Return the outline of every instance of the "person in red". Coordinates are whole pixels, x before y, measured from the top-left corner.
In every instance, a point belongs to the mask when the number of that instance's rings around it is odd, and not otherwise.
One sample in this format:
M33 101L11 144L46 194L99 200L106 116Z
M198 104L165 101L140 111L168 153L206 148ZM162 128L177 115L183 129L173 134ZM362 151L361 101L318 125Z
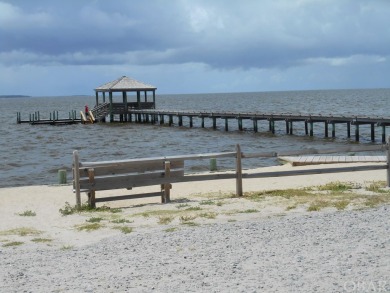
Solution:
M85 105L85 116L88 117L89 115L89 110L88 105Z

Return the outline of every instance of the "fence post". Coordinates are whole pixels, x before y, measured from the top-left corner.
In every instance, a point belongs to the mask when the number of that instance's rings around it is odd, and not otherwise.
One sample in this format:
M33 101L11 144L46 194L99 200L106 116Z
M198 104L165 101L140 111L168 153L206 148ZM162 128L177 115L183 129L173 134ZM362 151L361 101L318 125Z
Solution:
M390 187L390 135L387 139L387 146L386 144L387 150L387 186Z
M75 189L76 197L76 204L79 209L81 206L80 189L80 185L79 178L80 180L79 161L79 157L78 152L76 149L73 153L73 179L74 177L73 184Z
M88 194L88 201L89 207L94 208L96 208L95 194L95 190L93 186L94 186L94 179L95 177L94 170L95 169L91 168L87 170L89 171L88 172L89 182L91 186L89 191Z
M169 183L165 183L164 186L164 192L162 200L162 203L169 203L170 201L170 192L171 184ZM170 161L166 161L164 162L165 174L165 178L169 178L170 177L170 173L171 167Z
M242 178L242 169L241 158L242 156L240 146L238 143L236 146L236 153L237 151L236 158L236 194L237 196L241 196L243 195Z

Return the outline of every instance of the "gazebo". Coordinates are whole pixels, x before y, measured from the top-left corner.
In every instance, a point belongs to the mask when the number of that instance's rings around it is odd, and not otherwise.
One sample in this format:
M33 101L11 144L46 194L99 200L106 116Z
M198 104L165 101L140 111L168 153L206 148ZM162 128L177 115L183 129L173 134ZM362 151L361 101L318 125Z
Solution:
M101 119L110 114L110 121L114 121L114 115L119 114L121 121L126 121L129 115L129 111L133 109L155 109L155 92L157 88L153 86L133 79L126 76L121 77L96 88L95 87L96 101L96 105L93 111L96 118ZM152 92L152 101L148 101L148 93ZM128 98L132 96L136 97L136 101L129 101ZM114 99L119 97L122 102L114 102ZM143 92L144 98L141 102L141 93ZM106 93L108 93L108 104L106 101ZM102 102L99 103L100 96L102 96ZM114 95L119 93L119 95Z

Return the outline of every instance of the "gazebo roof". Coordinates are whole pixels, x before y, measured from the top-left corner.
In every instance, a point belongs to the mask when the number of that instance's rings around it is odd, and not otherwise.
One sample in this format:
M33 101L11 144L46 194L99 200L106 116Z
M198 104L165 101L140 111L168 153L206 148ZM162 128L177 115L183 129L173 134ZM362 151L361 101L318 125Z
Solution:
M142 82L135 80L126 76L121 77L96 88L95 87L95 91L100 92L126 91L147 91L156 90L157 88L151 85L146 84Z

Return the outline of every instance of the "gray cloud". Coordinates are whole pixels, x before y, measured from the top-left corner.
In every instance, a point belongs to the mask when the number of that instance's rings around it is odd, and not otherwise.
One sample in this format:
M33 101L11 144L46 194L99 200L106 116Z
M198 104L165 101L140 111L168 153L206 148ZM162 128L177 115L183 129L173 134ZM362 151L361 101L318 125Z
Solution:
M229 90L241 87L247 89L265 88L280 89L305 87L352 87L355 79L358 86L376 86L388 83L386 77L390 72L390 0L248 0L242 1L210 0L151 0L147 1L129 0L104 1L100 0L33 0L0 0L0 89L8 88L12 91L17 87L12 78L32 78L31 71L36 73L35 79L49 79L54 75L53 84L62 76L67 80L74 78L85 80L98 74L108 79L92 81L92 87L135 70L138 78L152 77L151 83L159 84L158 79L164 84L165 90L169 91L170 80L180 81L184 89L189 89L192 82L205 87L213 79L210 91ZM177 82L170 87L178 90ZM369 68L370 76L365 76Z
M19 62L33 63L86 64L92 65L129 63L135 65L168 64L178 64L192 62L204 63L217 68L264 68L277 67L282 68L301 64L305 59L322 58L339 58L357 55L378 55L388 59L390 44L390 21L388 17L390 2L384 1L353 0L293 1L284 0L272 1L233 1L226 5L226 1L120 1L74 1L0 1L0 40L0 51L3 57L2 62L10 64L14 56L19 55Z

